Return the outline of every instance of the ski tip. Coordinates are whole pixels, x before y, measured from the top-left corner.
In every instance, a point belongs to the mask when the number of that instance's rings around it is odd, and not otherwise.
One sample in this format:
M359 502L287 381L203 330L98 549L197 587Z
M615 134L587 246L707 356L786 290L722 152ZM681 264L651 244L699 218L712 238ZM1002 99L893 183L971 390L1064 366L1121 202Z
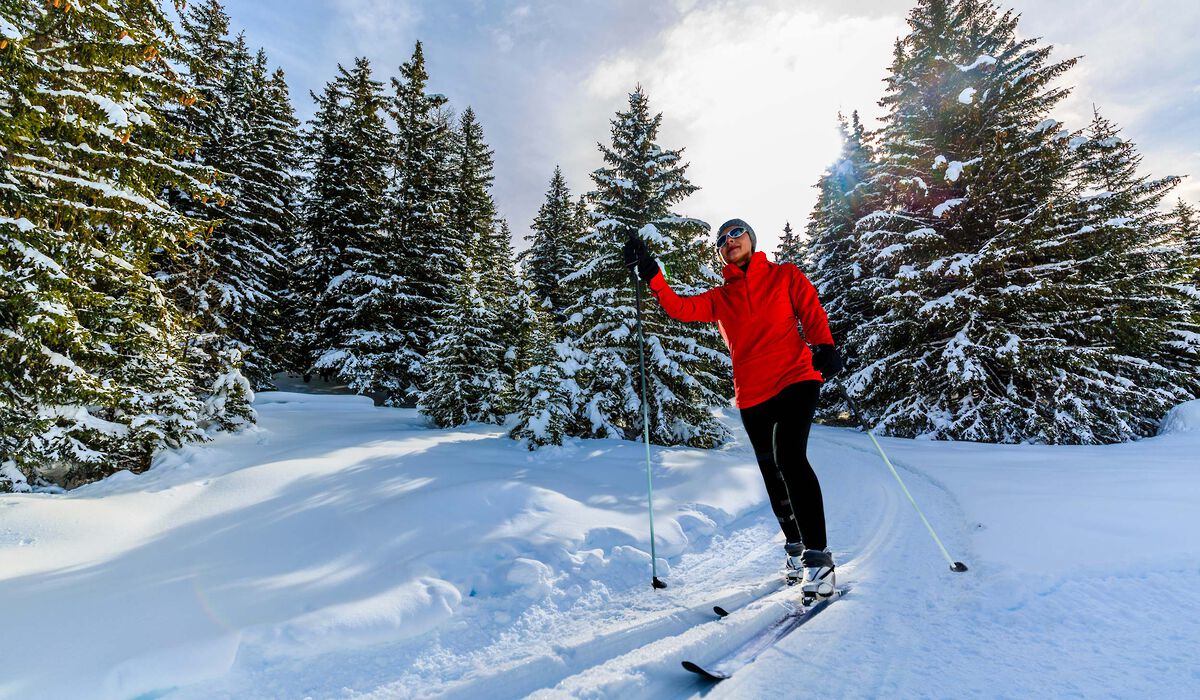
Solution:
M667 584L659 579L658 577L652 577L652 588L657 589L663 589L667 588Z
M718 672L711 672L696 664L690 661L682 661L683 668L702 677L712 681L720 681L728 678L728 675Z
M730 613L723 607L718 605L713 607L713 610L718 616L723 618L728 616Z
M964 563L960 562L954 562L952 566L950 567L953 572L964 572L968 571L968 567Z

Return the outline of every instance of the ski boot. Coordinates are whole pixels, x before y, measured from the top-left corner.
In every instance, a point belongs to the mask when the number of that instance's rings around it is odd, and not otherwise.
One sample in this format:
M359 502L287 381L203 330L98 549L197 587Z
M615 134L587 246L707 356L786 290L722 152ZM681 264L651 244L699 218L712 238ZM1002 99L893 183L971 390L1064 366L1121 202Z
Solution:
M801 588L802 596L806 604L818 599L832 597L835 592L835 584L834 563L830 552L826 550L805 549L800 557L802 573Z
M788 542L784 547L787 554L785 561L785 580L788 586L795 585L802 582L804 575L804 569L802 557L804 550L803 544Z

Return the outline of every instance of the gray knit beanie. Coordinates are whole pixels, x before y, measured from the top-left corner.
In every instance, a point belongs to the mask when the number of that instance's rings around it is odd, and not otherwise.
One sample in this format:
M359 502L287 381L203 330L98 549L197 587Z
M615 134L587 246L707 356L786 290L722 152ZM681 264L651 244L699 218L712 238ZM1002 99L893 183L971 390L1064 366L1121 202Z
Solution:
M750 238L753 252L757 247L757 242L756 235L752 227L744 221L738 218L734 218L727 221L720 226L717 230L718 237L725 231L739 226L745 228Z

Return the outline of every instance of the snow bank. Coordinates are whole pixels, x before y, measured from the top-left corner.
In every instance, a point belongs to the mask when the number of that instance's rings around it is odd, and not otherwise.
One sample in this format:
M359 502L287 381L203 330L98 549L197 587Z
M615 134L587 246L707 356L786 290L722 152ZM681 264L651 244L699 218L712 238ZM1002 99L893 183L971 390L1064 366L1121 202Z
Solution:
M1181 404L1171 409L1161 422L1158 434L1163 435L1187 433L1200 433L1200 399Z
M267 656L302 657L341 650L345 651L372 645L391 642L423 634L449 619L459 607L463 597L454 585L444 580L426 577L421 577L377 594L360 599L333 604L256 633L254 643Z

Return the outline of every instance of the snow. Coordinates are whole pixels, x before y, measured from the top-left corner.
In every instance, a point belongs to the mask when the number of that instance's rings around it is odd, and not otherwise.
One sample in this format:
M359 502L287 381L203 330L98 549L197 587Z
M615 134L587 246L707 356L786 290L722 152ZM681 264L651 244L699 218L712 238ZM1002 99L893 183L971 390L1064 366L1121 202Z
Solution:
M979 157L965 162L956 161L950 161L946 167L945 180L952 182L956 182L960 177L964 168L968 166L973 165L979 162Z
M1194 400L1175 407L1165 416L1160 426L1159 435L1171 435L1191 433L1200 434L1200 400Z
M17 27L12 24L5 18L0 15L0 37L18 41L22 39L22 35Z
M778 573L783 550L755 461L732 408L722 414L736 441L717 450L652 447L659 574L671 587L651 591L643 445L620 440L571 440L530 453L498 426L474 425L435 431L414 409L376 408L366 397L261 391L254 400L259 426L159 455L145 475L125 472L67 493L0 494L0 600L5 600L5 665L0 698L415 698L673 698L778 696L780 679L816 676L829 697L1194 697L1200 689L1200 569L1200 469L1200 400L1175 407L1155 437L1115 446L993 445L880 438L881 443L954 558L971 566L968 573L953 574L863 432L816 425L808 453L821 478L839 579L854 591L719 687L706 686L678 666L683 657L703 661L740 643L794 593L786 590L752 601ZM738 608L721 622L710 613L713 603Z
M965 72L973 70L982 65L995 65L997 61L994 57L984 54L977 57L977 59L972 63L968 65L958 65L959 70Z
M34 229L36 226L26 218L13 219L8 217L0 216L0 224L4 224L15 225L20 232L24 233Z
M37 250L24 244L20 240L11 239L8 244L19 251L26 260L33 265L40 267L50 272L52 277L62 279L66 279L66 274L56 262L44 254ZM18 221L18 226L21 226L20 222L29 222L23 218ZM0 223L5 223L12 220L8 220L0 219ZM27 228L21 228L22 231L27 231Z
M971 104L974 100L974 96L977 92L976 88L968 87L961 91L957 98L958 102L965 104Z
M1060 123L1056 119L1048 118L1040 122L1034 129L1032 133L1035 134L1043 132L1056 126Z
M957 198L953 199L949 199L939 204L933 209L932 214L935 218L942 218L951 209L966 201L965 198Z

